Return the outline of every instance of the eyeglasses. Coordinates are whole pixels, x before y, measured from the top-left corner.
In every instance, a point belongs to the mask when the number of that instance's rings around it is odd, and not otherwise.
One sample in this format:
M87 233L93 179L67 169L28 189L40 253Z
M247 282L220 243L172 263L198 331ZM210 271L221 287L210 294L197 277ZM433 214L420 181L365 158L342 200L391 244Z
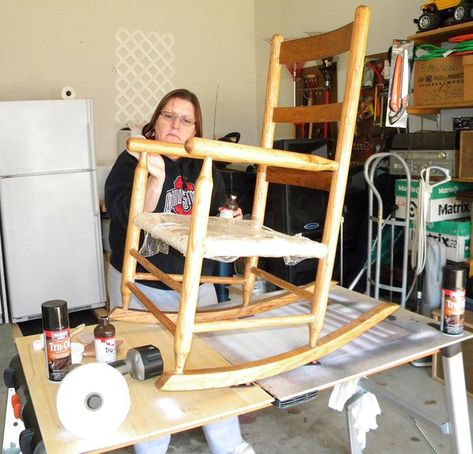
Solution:
M178 115L170 111L161 111L160 114L165 121L169 123L173 123L176 119L179 119L180 124L185 127L191 127L195 125L196 124L195 120L191 117L183 115L184 116Z

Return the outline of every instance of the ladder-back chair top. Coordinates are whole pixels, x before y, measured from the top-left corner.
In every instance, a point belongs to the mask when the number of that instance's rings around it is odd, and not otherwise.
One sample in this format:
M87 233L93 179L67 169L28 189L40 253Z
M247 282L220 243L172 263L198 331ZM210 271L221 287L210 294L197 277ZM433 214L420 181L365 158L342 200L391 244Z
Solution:
M278 90L281 70L281 65L288 65L331 58L346 52L350 52L347 75L347 80L351 78L349 72L357 67L355 60L360 57L364 59L364 51L366 43L366 31L368 27L369 17L369 9L364 6L358 6L354 21L333 31L309 37L289 40L285 40L281 35L274 35L272 42L270 69L268 77L268 85L276 83ZM266 109L274 110L272 121L276 123L284 123L336 121L340 120L342 103L335 103L322 105L279 107L277 103L277 96L267 96ZM349 93L346 85L345 94Z
M353 25L355 23L352 22L335 30L303 38L282 41L279 58L279 63L284 65L313 60L320 60L332 57L341 54L350 50Z
M341 150L351 149L351 145L355 124L353 120L353 110L357 111L359 92L361 88L361 78L359 74L363 69L367 36L370 14L369 8L365 6L359 6L356 10L354 21L333 31L300 39L286 40L280 35L275 35L272 40L272 44L266 95L266 100L261 143L262 147L272 148L276 123L311 123L340 122L335 155L335 161L342 159ZM334 57L349 51L344 96L340 102L319 105L301 106L278 106L278 98L282 66ZM331 174L320 173L313 175L303 171L285 173L280 169L269 168L267 170L267 180L273 182L291 184L329 190L331 185Z

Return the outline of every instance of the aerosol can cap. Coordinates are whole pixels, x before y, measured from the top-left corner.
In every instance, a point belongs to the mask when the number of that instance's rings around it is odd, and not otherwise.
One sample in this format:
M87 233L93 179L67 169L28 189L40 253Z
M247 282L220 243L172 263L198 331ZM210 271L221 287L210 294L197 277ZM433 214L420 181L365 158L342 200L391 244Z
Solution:
M444 288L453 290L458 289L464 289L466 285L466 270L465 268L453 265L454 266L447 266L445 270L444 281Z
M43 329L52 331L56 330L60 330L64 329L69 328L69 320L67 306L67 302L63 300L50 300L42 303L42 319Z

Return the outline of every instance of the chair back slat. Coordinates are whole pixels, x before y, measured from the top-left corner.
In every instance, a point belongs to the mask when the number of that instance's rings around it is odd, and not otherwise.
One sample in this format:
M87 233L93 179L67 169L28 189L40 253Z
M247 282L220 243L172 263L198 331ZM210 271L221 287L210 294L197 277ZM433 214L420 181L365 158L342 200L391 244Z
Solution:
M279 59L279 64L288 64L316 60L320 60L332 57L346 52L350 49L353 23L351 23L333 31L309 37L284 41L281 45L281 49Z
M301 170L285 169L274 167L267 167L266 180L271 183L285 184L295 186L305 187L313 189L317 189L326 191L330 190L331 181L333 173L332 171L313 172Z
M273 117L273 121L277 123L312 123L335 122L340 120L341 117L342 103L331 103L333 104L290 107L278 107L274 109Z

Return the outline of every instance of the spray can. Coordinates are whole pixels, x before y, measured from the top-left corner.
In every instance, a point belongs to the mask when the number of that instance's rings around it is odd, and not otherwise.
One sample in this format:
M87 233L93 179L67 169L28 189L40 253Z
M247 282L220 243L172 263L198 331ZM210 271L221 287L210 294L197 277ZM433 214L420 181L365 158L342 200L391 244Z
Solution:
M60 382L64 378L71 363L71 349L69 319L66 300L50 300L42 304L42 321L44 338L45 352L48 379L52 382Z
M110 323L108 316L101 316L99 319L99 323L94 330L96 362L107 363L114 362L116 359L116 346L115 327Z
M441 324L440 328L442 333L453 336L457 336L462 334L464 329L465 297L466 291L465 287L466 283L466 269L458 266L447 266L445 270L444 283L442 290Z
M220 212L219 217L224 218L228 218L233 219L234 211L238 209L237 196L232 194L230 194L226 200Z

